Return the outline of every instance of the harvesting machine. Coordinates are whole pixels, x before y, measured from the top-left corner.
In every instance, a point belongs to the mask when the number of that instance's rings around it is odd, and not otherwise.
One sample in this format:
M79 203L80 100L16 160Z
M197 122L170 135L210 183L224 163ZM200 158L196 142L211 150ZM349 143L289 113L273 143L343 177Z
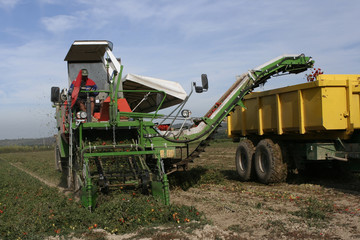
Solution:
M174 82L131 74L122 77L123 66L112 52L113 46L111 41L94 41L75 41L66 56L69 86L83 68L88 70L89 77L95 81L98 87L93 116L91 116L91 104L89 95L95 91L77 90L86 96L86 112L81 111L71 104L77 99L66 89L61 90L57 87L51 88L51 100L55 108L58 132L55 153L56 166L66 178L67 187L73 191L80 194L83 205L91 209L95 206L98 191L107 192L114 188L133 187L148 192L161 199L165 204L169 204L169 187L167 175L176 171L185 169L203 151L222 122L235 106L241 105L244 96L258 86L265 83L271 76L287 73L299 73L312 67L314 62L310 58L303 55L284 55L241 75L231 87L210 109L202 118L192 118L191 111L183 108L194 91L198 93L207 92L208 82L206 74L201 75L202 86L192 85L191 93L187 94L179 84ZM173 106L171 114L161 114L160 110Z

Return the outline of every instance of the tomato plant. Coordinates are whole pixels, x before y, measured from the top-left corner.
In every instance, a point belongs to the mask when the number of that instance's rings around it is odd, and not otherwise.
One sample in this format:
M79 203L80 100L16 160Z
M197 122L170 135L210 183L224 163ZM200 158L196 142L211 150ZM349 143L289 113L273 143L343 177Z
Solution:
M98 205L94 212L90 212L81 206L80 203L74 200L73 196L67 196L60 192L55 188L51 188L34 178L11 165L0 154L0 239L43 239L48 237L57 235L64 236L75 236L82 237L97 228L101 228L111 233L119 234L133 231L141 227L161 225L167 223L178 224L186 224L192 220L201 221L203 217L197 210L191 207L174 205L166 206L152 197L138 194L134 191L126 192L127 191L115 192L110 195L103 195L99 197ZM44 163L44 167L37 171L52 171ZM173 215L176 211L179 221L173 221ZM52 157L52 152L49 152L49 157ZM35 164L41 168L41 164L37 163ZM30 162L25 164L30 166ZM36 161L42 161L41 158Z

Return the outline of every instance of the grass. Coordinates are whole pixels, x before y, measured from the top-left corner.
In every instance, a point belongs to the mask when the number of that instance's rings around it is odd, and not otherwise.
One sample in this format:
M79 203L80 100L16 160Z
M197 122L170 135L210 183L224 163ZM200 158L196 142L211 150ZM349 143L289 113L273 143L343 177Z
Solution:
M49 151L49 149L53 149L53 146L36 146L38 145L32 146L20 146L14 145L12 146L1 146L0 149L0 153L10 153L25 152L42 151Z
M56 170L55 167L54 152L52 148L51 150L43 151L19 152L8 153L4 153L0 155L0 159L3 159L11 163L26 169L40 177L49 181L56 184L60 184L61 173Z
M306 219L307 224L310 226L320 226L321 224L330 220L330 214L334 212L334 203L330 201L326 200L322 201L317 199L313 197L306 198L308 199L303 200L300 206L300 210L291 213L294 215L305 219Z
M197 166L189 170L181 172L176 172L170 175L169 176L169 180L171 188L179 187L184 190L187 190L192 187L196 187L202 184L217 184L221 185L226 184L227 175L225 174L228 172L220 171L217 169L201 167L202 166Z

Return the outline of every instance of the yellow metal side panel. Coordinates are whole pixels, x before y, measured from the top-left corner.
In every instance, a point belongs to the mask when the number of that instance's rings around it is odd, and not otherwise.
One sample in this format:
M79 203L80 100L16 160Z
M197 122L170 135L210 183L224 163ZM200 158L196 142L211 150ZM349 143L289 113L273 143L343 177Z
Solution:
M261 98L262 110L262 120L263 124L262 126L265 132L276 132L277 126L277 122L276 95L272 95L268 96L265 96Z
M237 132L241 132L242 128L241 113L241 108L242 107L238 106L236 107L234 112L230 114L230 119L229 124L230 122L230 134L232 135Z
M278 94L275 95L276 105L276 109L277 131L278 134L281 135L283 134L282 116L281 103L280 99L280 95Z
M258 122L259 109L258 102L257 98L252 98L254 99L249 99L245 101L244 102L245 105L247 109L246 108L245 115L245 122L246 130L249 131L258 131L259 121Z
M231 133L232 128L231 121L233 112L229 114L226 119L227 123L227 136L230 138L234 137L233 136Z
M294 92L289 92L280 94L279 96L281 104L281 108L282 116L281 115L282 126L284 131L296 128L297 129L299 125L299 111L298 100L297 91L292 91Z
M355 129L359 129L360 127L360 100L359 93L355 94L352 94L352 106L350 108L350 115L351 113L354 120L354 127Z
M263 119L262 115L263 117L262 110L262 102L260 97L258 97L257 100L258 112L257 110L258 116L257 118L258 122L258 128L257 126L258 131L258 135L262 135L264 134L263 129Z
M344 116L348 115L347 107L346 88L344 87L325 87L321 88L322 104L322 113L323 125L325 129L329 130L342 129L346 129L347 125L347 120Z
M304 113L304 109L303 96L302 91L303 90L299 89L297 91L299 111L298 113L299 119L298 124L299 122L299 132L300 134L304 134L306 133L305 128Z
M327 83L332 83L330 82L334 80L341 81L349 80L353 81L356 80L360 80L360 75L350 74L322 74L317 76L317 80L320 81L324 80ZM342 86L345 83L341 83Z
M269 132L280 134L288 132L294 132L306 134L310 131L320 131L319 134L328 133L323 130L346 130L346 134L351 134L353 129L360 129L360 75L319 75L316 81L272 90L261 92L253 92L245 97L244 104L247 110L241 110L241 107L237 107L235 111L231 116L231 131L236 132L236 136L247 134L261 134ZM339 132L335 132L334 138L336 137Z
M323 124L322 113L322 103L321 88L310 88L308 89L303 89L302 92L303 101L304 117L304 121L305 129L308 130L321 130L323 129L322 122Z

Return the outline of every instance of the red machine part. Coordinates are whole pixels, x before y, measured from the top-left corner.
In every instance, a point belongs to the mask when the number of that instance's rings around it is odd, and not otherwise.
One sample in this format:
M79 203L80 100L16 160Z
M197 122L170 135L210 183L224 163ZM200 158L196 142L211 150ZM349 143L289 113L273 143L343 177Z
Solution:
M208 119L213 113L214 111L215 113L216 109L222 104L219 102L217 102L210 111L211 112L207 115Z
M158 125L157 128L161 131L167 131L168 130L170 125L168 124L161 124L163 125Z
M107 97L102 104L102 106L100 112L94 113L94 117L98 119L100 121L108 121L109 119L109 109L110 97ZM124 98L119 98L117 101L117 107L120 112L131 112L131 109L126 99ZM127 117L125 117L120 117L120 119L123 119Z

